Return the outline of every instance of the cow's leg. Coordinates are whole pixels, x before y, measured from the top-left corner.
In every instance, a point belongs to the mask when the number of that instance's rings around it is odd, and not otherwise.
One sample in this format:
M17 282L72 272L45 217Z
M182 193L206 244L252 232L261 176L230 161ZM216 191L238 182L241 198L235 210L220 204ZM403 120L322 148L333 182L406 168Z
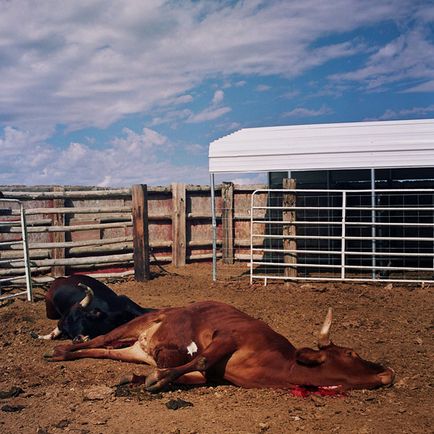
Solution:
M40 335L35 332L31 332L31 337L35 339L52 340L58 338L62 333L61 331L57 326L53 331L46 335Z
M129 346L138 339L143 330L143 327L137 321L134 327L131 323L128 323L118 327L106 334L98 336L86 342L75 343L55 346L53 355L56 356L68 352L74 352L80 350L94 348L104 348L112 346L118 347L123 345L120 343L125 342L125 346ZM116 346L111 344L116 343Z
M110 350L111 349L119 349L132 346L146 330L158 328L159 322L144 323L138 319L124 325L118 327L107 334L98 336L86 342L69 344L70 345L59 345L54 348L53 354L47 355L46 358L52 361L69 360L73 360L74 356L70 354L80 351L94 349ZM93 355L81 356L84 357L93 357ZM100 354L107 354L103 352Z
M154 359L145 352L143 350L138 340L133 345L125 348L89 348L78 350L71 352L64 352L55 354L48 359L51 361L64 361L85 358L97 358L117 360L126 362L137 363L145 363L151 365L156 366Z
M59 345L54 348L52 352L44 354L44 358L48 361L61 361L72 360L85 357L94 357L93 355L94 353L96 358L98 352L90 353L85 353L85 351L96 350L102 350L102 352L109 349L110 345L104 341L104 336L99 336L89 341L85 342L63 345ZM124 346L126 347L130 346L133 340L128 340ZM117 347L123 346L119 344L115 346Z
M105 340L103 335L95 338L86 342L77 343L66 345L59 345L54 348L53 353L45 356L50 361L73 360L76 358L93 357L90 352L87 356L74 357L75 353L85 354L84 351L97 350L102 350L123 349L132 346L137 340L137 338L119 338L115 340L109 339Z
M205 384L207 380L205 376L201 372L195 371L196 372L191 372L181 376L175 382L181 384L192 385ZM146 376L132 374L130 378L127 377L122 380L122 385L127 383L141 385L145 384Z
M107 335L96 336L95 338L85 342L76 343L68 344L58 345L54 348L52 356L46 358L56 357L68 353L72 353L79 350L86 349L104 347L108 344L106 344Z
M212 342L203 350L201 354L197 356L189 362L183 365L172 368L158 369L151 373L146 380L145 386L148 391L157 391L169 383L174 381L187 374L197 371L204 372L236 351L237 347L235 342L232 336L220 335L213 338Z
M189 385L206 384L207 380L203 373L196 371L197 372L192 372L185 374L180 377L176 379L176 383L184 384Z

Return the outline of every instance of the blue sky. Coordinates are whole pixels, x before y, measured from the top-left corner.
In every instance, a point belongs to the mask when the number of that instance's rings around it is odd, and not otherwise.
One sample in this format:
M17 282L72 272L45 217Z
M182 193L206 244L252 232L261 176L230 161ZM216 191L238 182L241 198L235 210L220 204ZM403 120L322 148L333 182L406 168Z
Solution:
M207 155L209 142L243 127L376 120L434 118L434 2L411 0L300 0L193 1L131 0L126 1L80 0L60 3L56 0L13 0L0 2L0 184L44 184L128 186L134 183L165 185L174 182L209 184ZM243 178L225 175L225 181L259 182L263 176L254 174Z

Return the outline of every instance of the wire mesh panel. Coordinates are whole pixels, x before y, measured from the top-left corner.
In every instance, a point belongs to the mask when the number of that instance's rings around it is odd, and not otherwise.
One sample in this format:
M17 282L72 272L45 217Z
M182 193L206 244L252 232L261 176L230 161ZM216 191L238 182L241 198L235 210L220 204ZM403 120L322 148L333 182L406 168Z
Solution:
M251 222L250 271L251 279L318 280L375 280L416 282L421 281L434 281L434 189L412 190L328 190L276 189L272 190L256 190L251 197ZM263 192L267 192L267 203L263 204Z
M22 295L26 295L29 301L33 300L32 291L31 272L29 260L27 229L25 211L23 205L19 200L0 198L0 301ZM10 285L15 282L21 282L23 279L26 284L26 291L15 292L4 294L2 292L2 286ZM9 269L11 266L19 269L22 275L11 274ZM20 258L12 257L7 254L12 251L18 251L22 254ZM11 233L10 229L15 227L20 228L19 232L14 231Z

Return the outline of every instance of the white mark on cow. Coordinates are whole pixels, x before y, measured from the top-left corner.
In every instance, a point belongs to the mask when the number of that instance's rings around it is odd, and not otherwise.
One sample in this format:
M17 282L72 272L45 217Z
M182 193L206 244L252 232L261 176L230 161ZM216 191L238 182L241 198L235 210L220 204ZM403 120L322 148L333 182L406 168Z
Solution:
M198 348L195 342L193 341L186 347L187 349L187 353L191 356L198 351Z

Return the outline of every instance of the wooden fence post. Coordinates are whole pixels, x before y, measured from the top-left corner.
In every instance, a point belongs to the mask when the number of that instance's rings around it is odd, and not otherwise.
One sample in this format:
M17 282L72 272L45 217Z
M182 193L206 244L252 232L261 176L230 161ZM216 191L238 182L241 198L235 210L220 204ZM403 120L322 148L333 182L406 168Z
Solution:
M296 225L291 223L296 220L296 210L284 210L282 214L282 220L289 223L283 225L283 236L292 236L296 235ZM283 207L292 207L296 206L296 193L284 193L283 200ZM297 243L295 238L284 238L283 245L284 250L297 250ZM297 261L297 255L295 251L290 253L284 253L284 264L295 264ZM283 178L283 188L292 190L296 188L296 183L295 179ZM284 273L285 277L297 277L297 267L285 266Z
M186 191L185 184L177 183L172 183L172 210L173 214L172 221L172 262L175 267L185 266L186 262Z
M234 190L234 184L229 182L224 182L222 185L222 230L223 234L222 245L222 259L224 263L229 264L234 264L234 229L233 220L234 212L233 208Z
M138 281L145 281L150 279L149 239L148 218L148 200L147 185L137 184L132 186L132 206L133 228L133 245L134 249L133 254L135 279Z
M65 213L57 213L52 215L52 226L65 226ZM65 265L53 265L51 271L52 277L60 277L65 275ZM65 259L65 247L54 247L52 250L52 259ZM51 236L51 241L54 243L65 243L65 232L53 232ZM63 198L61 199L53 199L52 204L53 208L63 208L65 205L65 199ZM64 187L60 186L53 186L53 192L64 192Z

